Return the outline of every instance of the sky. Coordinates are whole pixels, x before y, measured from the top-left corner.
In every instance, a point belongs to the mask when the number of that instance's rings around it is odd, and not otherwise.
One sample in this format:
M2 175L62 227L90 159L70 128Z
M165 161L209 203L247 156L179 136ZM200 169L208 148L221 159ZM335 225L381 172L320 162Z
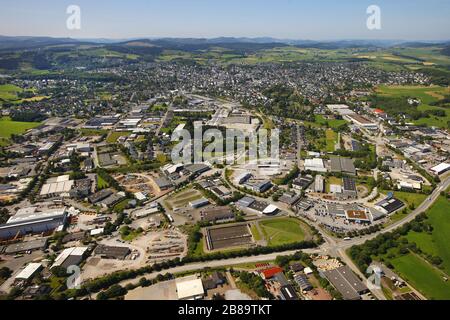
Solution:
M210 0L69 0L14 0L0 0L0 35L19 36L43 36L85 38L103 38L116 39L162 37L193 37L197 38L230 37L273 37L283 39L323 40L356 39L427 40L450 40L450 0ZM78 5L81 10L81 30L69 30L65 24L70 15L66 13L68 5ZM366 11L370 5L378 5L381 10L381 30L368 30L366 22L369 16Z

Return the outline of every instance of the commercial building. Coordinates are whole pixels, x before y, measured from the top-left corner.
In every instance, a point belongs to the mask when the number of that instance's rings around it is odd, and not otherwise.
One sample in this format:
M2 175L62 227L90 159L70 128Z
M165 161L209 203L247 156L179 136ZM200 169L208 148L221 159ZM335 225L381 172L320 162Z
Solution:
M385 214L390 214L402 208L405 204L401 201L397 199L392 197L388 197L375 205L375 209Z
M325 167L323 160L319 158L316 158L312 159L306 159L304 165L304 169L305 171L320 172L324 173L328 171L327 170Z
M236 177L235 182L236 184L241 185L245 183L247 181L252 177L252 174L248 172L245 172Z
M38 263L29 263L20 273L16 275L15 280L15 281L26 282L27 282L33 278L42 268L42 264Z
M349 121L360 127L370 130L376 130L379 128L378 127L377 123L373 122L367 118L363 116L356 114L349 114L345 116Z
M432 172L436 175L440 175L450 170L450 164L446 163L442 163L430 169L431 173Z
M176 280L176 289L177 295L179 300L196 300L203 299L205 293L203 285L202 280L195 276L187 276L189 277L181 278Z
M351 175L356 175L356 169L355 167L352 159L339 157L333 157L330 159L331 167L331 172L341 173Z
M82 262L88 249L87 247L72 247L74 248L69 248L62 251L55 260L51 268L60 267L66 269L70 266L77 265Z
M201 214L201 217L202 221L206 221L214 223L220 223L234 221L235 219L235 213L228 207L217 207L219 208L215 208L204 210L206 211Z
M195 208L199 208L208 205L210 203L208 199L205 198L201 198L203 199L196 200L189 203L190 207Z
M314 190L314 191L318 193L322 193L325 192L325 180L323 176L322 175L318 175L315 177Z
M0 225L0 239L7 239L28 234L34 234L51 232L57 228L65 225L68 213L66 208L38 211L36 207L31 207L18 210L16 214L9 219L6 224Z
M305 190L311 185L314 180L314 178L310 175L305 175L307 176L302 176L297 178L293 181L292 186L293 188L300 191Z
M345 300L357 300L361 299L361 295L368 292L368 288L361 282L351 270L348 266L343 266L336 269L328 271L324 271L322 274L341 294Z
M131 250L127 247L105 246L107 245L99 245L95 248L94 252L94 256L95 255L101 256L101 258L106 259L125 260L127 256L131 253Z
M43 185L41 189L40 196L45 198L64 197L70 197L70 192L74 186L75 182L76 181L70 180L69 174L68 175L60 176L55 179L49 179L46 184Z
M283 301L284 300L288 300L286 301L293 300L299 300L299 297L292 285L285 285L280 288L280 295Z

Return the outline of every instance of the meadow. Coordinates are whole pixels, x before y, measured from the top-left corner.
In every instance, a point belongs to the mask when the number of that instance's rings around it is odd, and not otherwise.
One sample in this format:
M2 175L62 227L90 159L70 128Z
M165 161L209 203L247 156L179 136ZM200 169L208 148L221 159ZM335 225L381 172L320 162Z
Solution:
M34 122L21 122L13 121L8 117L2 117L0 120L0 145L5 145L9 144L9 139L13 133L17 135L24 133L30 129L34 128L40 125L42 123Z
M263 234L266 241L269 246L274 246L291 243L298 242L305 240L307 233L307 226L300 221L296 219L292 218L278 218L274 219L271 219L260 221L259 224Z

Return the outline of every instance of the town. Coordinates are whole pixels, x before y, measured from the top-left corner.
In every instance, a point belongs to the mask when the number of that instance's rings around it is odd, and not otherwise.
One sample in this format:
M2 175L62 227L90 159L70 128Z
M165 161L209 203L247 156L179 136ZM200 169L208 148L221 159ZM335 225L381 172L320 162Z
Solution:
M43 299L206 300L406 300L450 299L448 251L436 242L431 249L424 243L449 235L439 225L449 211L450 147L448 99L450 91L425 72L372 67L364 61L303 61L223 64L216 56L201 64L204 53L163 51L157 60L145 56L155 48L146 41L132 41L116 48L97 48L75 58L63 49L49 63L56 69L39 74L5 73L0 79L1 114L0 163L0 292L2 299L19 300ZM432 291L402 267L406 260L419 266L434 287ZM269 132L269 143L251 151L250 137ZM370 283L368 269L375 270L381 281L379 286ZM234 59L254 59L253 54L264 55L258 51L243 58L236 53ZM178 162L174 156L184 152L189 156ZM197 130L206 141L199 141L194 138ZM237 133L242 139L227 136L229 132ZM295 48L274 48L268 50L287 51ZM188 133L188 141L176 139ZM119 48L134 48L125 54Z

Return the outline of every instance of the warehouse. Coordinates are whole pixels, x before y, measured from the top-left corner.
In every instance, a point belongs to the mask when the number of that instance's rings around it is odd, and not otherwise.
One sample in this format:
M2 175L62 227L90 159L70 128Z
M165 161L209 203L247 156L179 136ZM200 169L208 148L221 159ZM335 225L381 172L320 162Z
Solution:
M315 178L314 191L318 193L322 193L325 192L325 181L323 176L319 175L318 174Z
M206 221L214 223L220 223L234 221L235 217L235 213L228 207L217 207L219 208L214 208L206 210L202 215L202 221Z
M206 241L208 250L213 250L229 248L239 246L245 246L249 245L253 243L253 237L247 224L233 224L231 225L212 227L206 229Z
M0 239L6 239L13 238L19 235L34 234L51 232L59 227L64 226L66 222L68 213L66 208L38 211L36 207L32 207L30 208L20 209L14 216L10 218L6 224L0 225Z
M195 276L187 276L189 277L181 278L176 280L176 289L177 295L179 300L198 300L204 297L205 293L203 285L202 280Z
M51 268L60 267L66 269L70 266L77 265L82 262L83 259L88 248L86 247L72 247L74 248L69 248L62 251L55 260Z
M323 271L323 276L341 293L342 297L346 300L357 300L361 299L361 295L368 292L367 288L356 276L351 270L348 266L343 266L336 269L328 271Z
M347 177L343 177L343 194L348 197L351 198L356 198L357 196L357 190L356 183L355 179L354 179Z
M430 169L435 175L440 175L450 170L450 164L444 163L442 163Z
M106 259L125 260L127 256L131 253L131 250L127 247L117 247L101 245L98 245L94 251L94 254L97 255L101 256L101 258Z
M195 208L199 208L208 205L210 203L208 199L205 198L201 198L203 199L196 200L189 203L190 207Z
M292 285L285 285L287 286L282 286L280 290L280 293L282 300L288 300L286 301L295 300L299 300L299 298Z
M347 174L356 176L356 169L355 167L352 159L345 158L339 157L334 157L330 159L331 165L331 172Z
M39 239L25 242L21 242L13 244L10 245L6 247L4 253L14 255L12 254L17 254L38 250L44 250L47 246L48 239L46 238L43 238Z
M27 282L31 280L42 268L42 264L38 263L29 263L20 273L16 275L15 280L15 282Z
M63 175L65 176L60 176L55 179L49 179L46 184L43 185L41 189L40 196L45 198L64 197L70 197L70 192L74 185L74 181L70 179L69 175Z
M312 159L306 159L304 165L304 169L305 171L320 172L324 173L327 172L327 169L325 168L323 160L319 158L316 158Z
M91 204L96 204L112 195L114 193L109 189L104 189L90 196L88 199Z

